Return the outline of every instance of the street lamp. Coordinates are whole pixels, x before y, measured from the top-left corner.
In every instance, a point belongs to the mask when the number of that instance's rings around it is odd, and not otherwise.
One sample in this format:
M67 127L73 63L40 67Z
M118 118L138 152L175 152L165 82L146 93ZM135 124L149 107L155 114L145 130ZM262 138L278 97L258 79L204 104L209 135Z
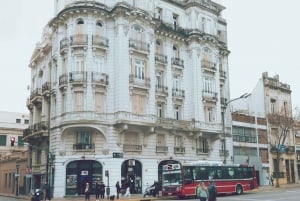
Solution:
M16 182L16 196L19 196L19 169L20 165L17 160L16 165L16 176L15 174Z
M225 115L227 107L229 104L230 103L234 101L239 99L246 98L252 94L249 93L244 93L244 94L236 98L232 99L228 101L225 101L223 105L221 114L222 116L222 125L223 139L223 143L222 141L223 145L223 149L222 152L223 150L224 159L223 163L226 164L227 161L226 160L227 155L226 150L226 140L225 123Z

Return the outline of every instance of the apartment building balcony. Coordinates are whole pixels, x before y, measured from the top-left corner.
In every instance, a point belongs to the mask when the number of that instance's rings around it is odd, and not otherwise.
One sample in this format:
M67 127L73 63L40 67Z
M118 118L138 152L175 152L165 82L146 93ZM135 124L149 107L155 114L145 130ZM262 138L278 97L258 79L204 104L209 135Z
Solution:
M86 85L87 83L87 72L85 71L72 71L74 72L70 72L69 75L69 82L73 85Z
M150 87L150 78L148 77L143 77L138 75L132 74L130 74L129 77L129 83L132 87L136 88L145 89L149 89Z
M279 145L275 146L273 146L275 145L271 146L270 151L272 154L276 154L279 149L279 151L280 153L285 154L295 154L296 152L295 147L293 146L283 146L285 145L277 146Z
M219 70L220 79L224 81L227 77L226 75L227 75L225 71L221 70Z
M104 73L94 72L92 72L92 83L94 87L99 87L106 88L108 86L109 82L109 78L108 74Z
M146 54L148 55L150 51L150 44L139 40L131 39L129 41L129 48L133 51L135 51L139 53Z
M30 97L30 101L31 101L33 105L38 106L40 106L42 103L43 98L42 93L42 89L40 88L36 88L36 89L32 91Z
M172 94L173 98L182 99L186 98L185 97L185 91L183 90L178 89L174 88L172 90Z
M207 148L196 148L196 154L199 155L208 154L209 153L209 149Z
M78 34L70 36L70 47L75 48L87 48L88 44L88 35L86 34Z
M108 38L101 36L97 35L93 35L92 38L92 44L93 50L101 50L106 51L109 46L109 42Z
M173 57L172 59L171 57L171 62L172 66L174 69L182 71L184 68L184 60L183 60L179 58Z
M166 86L160 85L156 85L155 89L156 93L156 95L166 97L168 96L168 87Z
M60 42L60 53L63 54L67 53L70 45L70 41L68 37L64 37Z
M167 55L156 53L155 56L155 62L158 63L165 65L168 63L167 59L168 59Z
M185 147L179 146L175 146L174 149L174 153L177 154L184 154L185 152Z
M156 153L167 153L168 151L168 147L166 146L156 146Z
M217 102L218 100L218 93L214 92L212 92L202 91L202 97L203 101L213 102Z
M161 127L165 129L174 129L189 130L191 128L191 124L190 121L181 120L177 120L172 118L157 118L155 122L154 122L156 125Z
M141 152L142 150L142 145L128 144L123 144L123 151L126 152Z
M201 66L204 71L210 73L216 73L216 65L215 63L204 59L204 60L201 61Z
M95 149L95 144L79 143L75 143L77 144L73 144L73 150L80 151L91 151Z
M252 143L256 143L257 141L257 140L256 136L245 136L237 135L233 135L233 141L239 142Z
M48 97L50 96L50 82L45 82L42 86L42 92L43 96Z
M59 89L62 89L60 90L65 89L66 89L68 82L68 75L67 74L63 74L59 76Z
M43 121L36 123L23 130L23 139L25 140L29 140L29 138L42 137L47 137L48 135L48 123L46 121Z

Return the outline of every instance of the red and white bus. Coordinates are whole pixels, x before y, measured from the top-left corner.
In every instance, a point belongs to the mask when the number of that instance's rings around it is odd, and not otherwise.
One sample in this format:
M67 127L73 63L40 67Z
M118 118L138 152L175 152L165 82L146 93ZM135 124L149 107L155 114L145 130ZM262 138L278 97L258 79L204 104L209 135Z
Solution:
M256 173L254 166L246 164L223 164L222 162L204 161L197 161L193 162L187 163L170 164L164 165L162 171L162 195L178 196L182 198L192 196L196 196L196 186L202 181L207 185L210 180L214 181L216 185L218 190L218 194L225 194L232 193L241 194L245 191L249 191L258 188Z

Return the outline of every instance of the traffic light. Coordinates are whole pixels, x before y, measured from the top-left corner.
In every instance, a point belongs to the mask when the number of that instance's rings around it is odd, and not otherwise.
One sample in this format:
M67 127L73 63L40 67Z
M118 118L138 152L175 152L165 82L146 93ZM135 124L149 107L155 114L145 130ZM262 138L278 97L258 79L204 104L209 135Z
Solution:
M15 137L11 137L10 139L11 143L11 146L14 146L15 141Z

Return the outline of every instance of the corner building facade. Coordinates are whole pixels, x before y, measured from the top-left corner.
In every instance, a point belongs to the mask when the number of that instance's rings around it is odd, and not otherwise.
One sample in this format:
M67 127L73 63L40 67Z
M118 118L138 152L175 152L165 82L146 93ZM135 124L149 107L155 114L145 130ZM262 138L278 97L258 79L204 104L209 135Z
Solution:
M83 194L83 185L88 181L94 189L96 179L103 180L106 186L110 186L110 194L115 194L115 184L118 180L122 184L131 180L133 184L132 193L142 193L147 186L152 184L155 180L160 181L162 166L167 163L200 160L224 160L232 158L231 117L229 111L224 110L226 102L229 98L228 61L226 22L220 15L224 7L210 0L137 0L120 1L116 0L70 1L55 1L55 15L44 28L42 40L35 49L30 62L31 74L31 93L27 103L30 114L30 126L24 130L24 138L31 146L31 164L33 172L33 185L38 188L46 179L50 184L54 197Z

